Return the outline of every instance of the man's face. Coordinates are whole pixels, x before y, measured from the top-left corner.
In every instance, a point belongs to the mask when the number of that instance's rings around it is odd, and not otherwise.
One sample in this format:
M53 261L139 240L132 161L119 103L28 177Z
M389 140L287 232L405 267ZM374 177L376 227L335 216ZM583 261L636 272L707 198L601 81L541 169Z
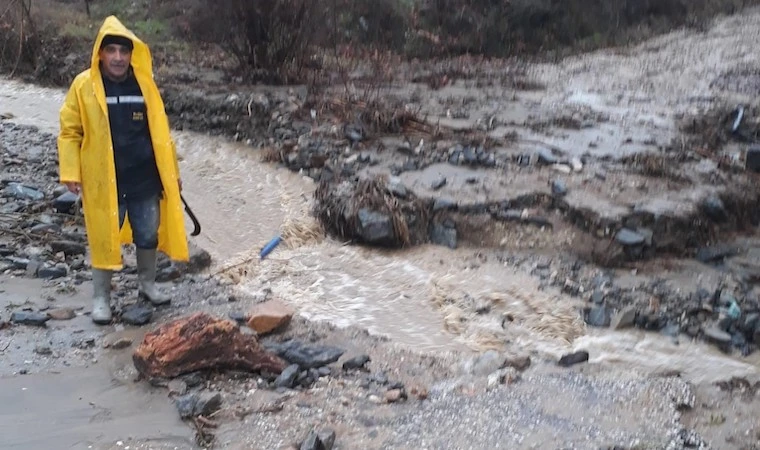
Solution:
M126 77L131 61L131 57L132 51L126 46L115 44L109 44L100 50L99 57L102 64L102 69L105 75L110 78L116 80L120 80Z

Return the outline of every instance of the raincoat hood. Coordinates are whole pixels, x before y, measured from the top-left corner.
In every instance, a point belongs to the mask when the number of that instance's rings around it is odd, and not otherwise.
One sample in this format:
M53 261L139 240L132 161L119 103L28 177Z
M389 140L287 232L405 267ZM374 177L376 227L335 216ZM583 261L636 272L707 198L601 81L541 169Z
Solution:
M114 16L110 16L105 19L98 32L93 47L91 62L91 70L98 75L100 75L100 64L99 51L103 40L106 35L112 35L124 37L131 40L134 46L132 53L131 64L135 72L139 72L149 76L152 74L152 57L148 46Z

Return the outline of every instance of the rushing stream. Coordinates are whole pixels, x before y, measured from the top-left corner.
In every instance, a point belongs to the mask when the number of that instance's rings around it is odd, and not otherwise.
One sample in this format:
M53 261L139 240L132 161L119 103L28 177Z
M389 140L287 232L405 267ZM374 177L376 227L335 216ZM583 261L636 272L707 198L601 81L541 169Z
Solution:
M515 331L507 335L522 350L540 350L557 355L572 348L585 348L592 354L592 361L638 368L644 371L679 370L696 381L712 381L713 377L757 374L757 358L742 359L724 355L708 346L682 339L676 345L672 338L635 331L625 332L589 331L566 313L573 310L574 303L565 297L541 291L530 277L495 261L487 261L472 269L463 271L458 261L471 257L476 249L451 250L439 247L424 246L401 252L381 251L343 245L330 239L315 240L291 247L281 246L268 259L258 261L258 251L267 241L279 233L287 221L309 221L308 212L314 183L308 178L260 161L256 150L244 145L191 132L176 132L185 194L203 223L203 233L194 240L215 257L214 272L236 265L245 269L237 271L240 288L254 293L266 287L297 307L304 316L317 320L327 320L339 326L355 325L386 336L401 345L424 351L459 349L473 347L486 336L501 336L499 308L491 316L472 318L483 332L458 334L455 315L464 313L454 302L436 302L436 289L446 284L461 292L521 292L515 297L532 306L532 315L541 310L544 301L556 320L565 322L538 332ZM60 90L41 88L12 81L0 80L0 113L11 113L13 122L37 126L42 131L56 133L58 126L57 114L64 93ZM560 339L555 335L558 329L567 334ZM505 308L512 308L517 302L507 302Z

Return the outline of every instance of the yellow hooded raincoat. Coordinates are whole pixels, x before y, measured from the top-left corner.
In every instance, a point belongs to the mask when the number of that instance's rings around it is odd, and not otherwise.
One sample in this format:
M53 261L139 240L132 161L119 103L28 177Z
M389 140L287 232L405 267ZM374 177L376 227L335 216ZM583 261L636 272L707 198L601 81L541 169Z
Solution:
M103 37L110 34L130 38L134 45L131 63L145 100L152 143L159 172L164 188L164 195L160 205L159 248L173 260L188 261L188 248L178 182L179 174L175 144L171 136L169 124L158 88L153 79L152 59L148 46L127 29L116 17L111 16L105 19L94 43L90 68L79 74L73 81L60 112L60 133L58 139L60 182L80 182L82 187L82 202L93 269L118 270L122 268L121 244L132 243L132 232L127 218L119 231L117 192L113 148L103 83L99 66L99 49Z

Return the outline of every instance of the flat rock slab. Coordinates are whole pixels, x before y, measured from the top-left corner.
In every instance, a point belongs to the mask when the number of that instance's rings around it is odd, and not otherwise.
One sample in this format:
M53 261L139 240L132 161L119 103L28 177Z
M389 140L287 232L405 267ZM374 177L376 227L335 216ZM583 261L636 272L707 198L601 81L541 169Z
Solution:
M279 300L271 300L255 305L251 310L246 324L260 335L267 334L287 325L290 321L295 311L290 306Z
M11 322L18 324L24 325L44 327L46 326L46 322L51 318L45 313L37 312L21 311L17 311L12 313L11 318Z
M167 323L148 333L133 354L133 362L138 371L144 376L150 378L171 378L194 371L212 369L232 369L254 372L263 371L280 374L287 364L282 359L270 353L261 346L255 336L243 334L233 321L215 318L205 313L198 313Z
M291 340L283 343L276 343L268 344L269 349L287 361L293 364L297 364L302 370L313 368L319 368L336 362L343 354L344 350L336 347L321 345L307 345L295 340Z
M152 318L153 309L149 307L140 305L133 305L124 309L121 315L122 321L128 324L136 326L141 326L149 323Z

